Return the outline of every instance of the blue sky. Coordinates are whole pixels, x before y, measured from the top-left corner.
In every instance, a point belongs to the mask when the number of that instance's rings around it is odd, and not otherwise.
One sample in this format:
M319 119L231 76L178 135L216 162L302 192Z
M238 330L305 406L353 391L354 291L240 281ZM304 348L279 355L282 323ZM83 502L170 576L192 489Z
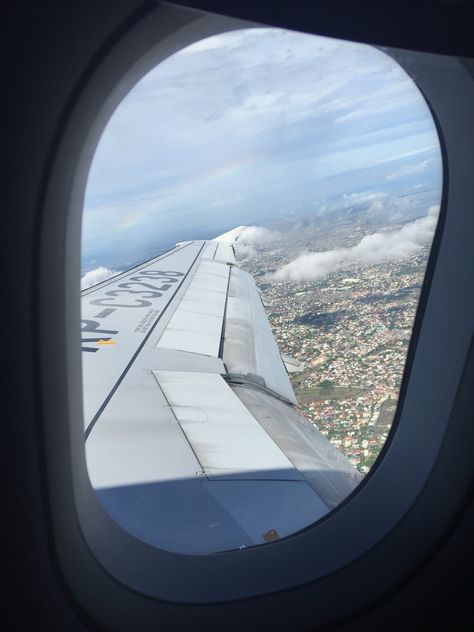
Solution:
M441 162L438 139L428 107L413 81L388 55L370 46L274 29L262 28L236 31L202 40L165 60L141 80L120 104L107 126L97 148L91 168L85 198L83 226L83 271L103 265L122 269L130 262L149 257L181 240L212 237L238 224L269 225L278 217L315 217L349 205L379 205L393 221L427 214L429 207L440 202Z

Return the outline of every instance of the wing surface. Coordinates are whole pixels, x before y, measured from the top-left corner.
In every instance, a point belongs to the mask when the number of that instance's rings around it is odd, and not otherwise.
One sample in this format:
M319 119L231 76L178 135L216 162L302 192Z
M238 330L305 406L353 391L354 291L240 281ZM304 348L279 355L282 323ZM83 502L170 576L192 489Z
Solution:
M346 460L293 406L296 402L286 370L270 328L258 290L251 276L235 265L234 244L246 227L239 227L214 240L184 242L168 252L82 292L82 327L84 414L88 474L99 499L118 524L146 542L174 552L203 554L250 546L287 536L318 520L352 491L361 477Z

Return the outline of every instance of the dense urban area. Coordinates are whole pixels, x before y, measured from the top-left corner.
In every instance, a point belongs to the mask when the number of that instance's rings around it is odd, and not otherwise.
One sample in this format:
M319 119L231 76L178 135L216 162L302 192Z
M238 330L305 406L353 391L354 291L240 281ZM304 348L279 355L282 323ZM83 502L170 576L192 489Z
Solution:
M352 224L339 226L338 231L311 230L303 231L301 238L262 246L254 250L251 257L241 256L240 265L254 276L261 290L268 317L281 352L304 363L304 370L291 378L300 409L361 473L368 472L380 452L389 432L395 413L407 352L428 256L428 247L404 259L373 265L356 265L334 272L322 280L312 281L268 282L268 274L280 268L300 254L303 249L314 252L354 244L370 230L362 223Z

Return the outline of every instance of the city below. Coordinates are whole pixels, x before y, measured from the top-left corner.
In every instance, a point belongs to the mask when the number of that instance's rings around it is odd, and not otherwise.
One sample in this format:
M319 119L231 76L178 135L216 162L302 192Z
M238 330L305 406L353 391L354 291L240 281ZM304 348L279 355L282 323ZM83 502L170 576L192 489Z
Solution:
M305 251L313 252L353 245L370 232L369 227L360 221L344 222L337 228L304 229L298 237L256 247L250 257L243 257L238 248L239 265L252 274L260 288L263 301L280 351L305 364L303 371L292 375L291 380L301 412L337 447L360 472L367 473L380 453L394 418L412 329L427 262L429 248L425 247L408 257L375 265L352 264L333 272L321 280L269 282L267 277Z

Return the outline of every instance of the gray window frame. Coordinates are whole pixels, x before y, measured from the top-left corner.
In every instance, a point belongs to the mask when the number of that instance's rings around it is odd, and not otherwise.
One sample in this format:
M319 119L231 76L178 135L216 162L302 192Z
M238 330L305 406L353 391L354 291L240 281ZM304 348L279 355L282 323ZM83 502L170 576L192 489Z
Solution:
M474 149L466 130L474 128L473 81L462 62L456 58L426 53L384 49L415 79L432 110L442 142L444 169L442 209L419 305L395 422L377 464L350 498L320 522L288 538L261 547L206 556L177 555L142 543L118 527L100 505L88 479L84 452L80 350L80 242L83 196L93 152L107 121L122 98L145 73L169 55L192 42L217 33L253 26L246 22L162 4L131 25L78 88L74 104L66 118L51 167L38 240L40 351L43 397L42 408L48 484L55 549L61 572L82 605L99 621L115 620L120 628L132 625L137 612L151 624L177 615L171 604L187 604L179 616L197 616L194 604L217 619L224 613L215 604L232 601L243 622L253 601L237 602L246 598L265 599L271 621L285 621L285 610L311 603L320 623L335 619L381 596L425 558L449 525L469 486L470 470L461 458L472 429L465 417L456 414L456 402L472 334L474 311L470 270L474 270L472 187ZM453 470L444 487L438 480L451 462ZM423 521L422 503L430 516L430 521ZM278 592L294 588L280 600Z

